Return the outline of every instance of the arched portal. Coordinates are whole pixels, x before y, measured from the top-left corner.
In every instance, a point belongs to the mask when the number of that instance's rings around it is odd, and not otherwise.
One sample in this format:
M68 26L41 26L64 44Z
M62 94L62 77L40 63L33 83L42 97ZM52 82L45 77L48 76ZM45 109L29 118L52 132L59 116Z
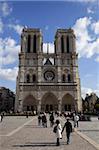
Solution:
M24 99L23 104L23 110L26 111L37 111L37 100L31 95L29 95Z
M63 96L62 101L62 111L70 111L74 110L74 98L69 94L67 94Z
M41 111L49 112L52 111L57 111L58 109L58 101L56 97L53 93L46 93L43 97L41 103Z

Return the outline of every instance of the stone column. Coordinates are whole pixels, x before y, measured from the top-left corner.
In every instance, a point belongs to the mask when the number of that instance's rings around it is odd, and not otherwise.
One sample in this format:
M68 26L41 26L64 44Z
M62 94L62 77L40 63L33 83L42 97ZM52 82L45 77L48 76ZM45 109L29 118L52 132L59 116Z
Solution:
M40 54L41 52L41 47L42 39L40 35L38 35L38 50Z
M75 98L75 111L78 112L78 99Z
M58 99L58 109L60 113L62 110L62 103L60 99Z
M57 57L57 61L58 69L57 67L58 77L58 82L61 82L61 57L59 56Z
M58 81L60 84L61 80L61 67L58 67Z
M58 50L57 48L57 53L61 53L61 41L60 34L57 39L57 43L58 47L57 46Z
M27 36L24 34L22 34L21 41L21 46L22 52L27 52Z
M22 112L23 107L22 100L18 100L18 111L21 112Z
M38 99L37 112L38 113L42 112L41 111L41 99Z
M74 107L76 112L78 112L78 99L77 94L77 90L75 90L74 93Z
M38 96L37 94L38 98L37 110L37 113L40 113L41 111L41 93L40 92L41 90L39 86L39 91L37 92Z
M74 40L72 35L71 37L71 49L73 53L74 51Z
M26 35L24 35L24 44L23 48L26 53L28 50L28 42L27 44L28 40L28 36Z
M41 82L42 78L42 68L41 70L42 62L42 57L40 56L38 56L38 82Z
M69 51L72 52L73 51L73 47L72 49L73 45L72 47L73 43L72 35L70 35L69 38Z
M73 46L73 51L76 51L76 39L74 34L72 38L73 42L72 44Z
M31 42L30 51L33 52L33 43L34 45L33 40L34 38L32 34L31 37Z
M58 109L60 113L62 110L62 100L61 93L61 89L59 89L58 94Z
M37 48L37 53L41 53L41 49L42 37L38 34L36 38L37 40L36 46Z

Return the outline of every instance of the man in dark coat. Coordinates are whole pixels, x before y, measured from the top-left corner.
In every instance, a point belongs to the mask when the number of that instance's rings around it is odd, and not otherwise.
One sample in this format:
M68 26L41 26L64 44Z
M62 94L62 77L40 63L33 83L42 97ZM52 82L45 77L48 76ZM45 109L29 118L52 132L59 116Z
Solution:
M47 118L45 112L42 117L42 123L43 127L47 127Z
M63 127L62 132L62 134L64 130L66 127L66 132L67 140L67 144L69 144L70 140L70 134L72 131L72 125L69 121L69 118L67 118L67 122L65 123Z
M53 112L50 116L49 121L50 119L50 127L53 127L54 123L54 117Z

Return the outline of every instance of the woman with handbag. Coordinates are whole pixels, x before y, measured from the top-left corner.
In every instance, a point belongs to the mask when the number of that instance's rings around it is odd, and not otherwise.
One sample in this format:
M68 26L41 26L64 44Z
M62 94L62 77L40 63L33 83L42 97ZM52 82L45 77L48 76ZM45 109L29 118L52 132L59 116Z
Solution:
M57 140L56 145L59 146L60 144L60 139L62 139L62 133L61 135L62 129L62 128L59 120L56 120L56 125L54 127L53 131L56 135Z

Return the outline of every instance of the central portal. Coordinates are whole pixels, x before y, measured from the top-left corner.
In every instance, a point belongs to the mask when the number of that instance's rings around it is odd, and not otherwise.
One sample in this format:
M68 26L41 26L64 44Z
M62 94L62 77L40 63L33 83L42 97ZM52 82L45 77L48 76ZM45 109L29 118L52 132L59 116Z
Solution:
M42 99L41 110L41 111L45 112L56 111L58 110L58 103L57 99L55 95L51 93L48 93L44 95Z
M51 104L52 105L47 104L46 107L45 111L53 111L54 109L53 110L53 105Z

